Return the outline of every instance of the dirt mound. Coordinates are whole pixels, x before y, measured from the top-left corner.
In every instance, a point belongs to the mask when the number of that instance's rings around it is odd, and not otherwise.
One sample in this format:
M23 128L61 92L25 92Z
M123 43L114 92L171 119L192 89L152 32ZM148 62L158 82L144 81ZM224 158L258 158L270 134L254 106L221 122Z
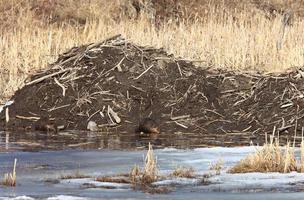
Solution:
M278 76L243 74L227 71L209 69L195 66L191 62L168 55L164 50L138 46L130 43L119 36L116 36L101 43L91 44L73 48L60 56L58 60L47 69L32 76L22 89L18 90L12 98L13 104L4 108L0 115L0 129L5 130L33 130L38 129L45 123L49 125L50 130L58 126L67 129L73 129L86 130L89 122L95 122L101 131L134 133L142 119L149 117L157 122L162 133L189 133L200 134L202 138L212 135L219 145L224 145L220 142L247 144L252 140L256 142L263 141L265 133L272 133L275 126L275 134L280 133L280 139L292 136L296 133L301 136L301 128L304 124L303 97L304 86L301 71L284 74ZM8 107L9 121L7 124L5 112Z

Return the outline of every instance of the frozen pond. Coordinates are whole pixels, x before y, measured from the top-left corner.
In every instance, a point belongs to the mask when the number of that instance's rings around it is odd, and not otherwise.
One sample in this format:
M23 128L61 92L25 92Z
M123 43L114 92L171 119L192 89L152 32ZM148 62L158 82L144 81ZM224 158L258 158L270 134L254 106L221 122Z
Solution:
M139 191L135 191L127 184L114 184L110 189L106 187L98 187L98 183L92 179L75 179L56 181L47 181L50 180L55 180L62 175L67 175L74 174L77 170L83 174L92 176L116 174L129 172L132 167L136 164L142 166L144 154L147 150L108 150L104 149L98 150L72 150L42 151L34 152L22 151L4 152L0 153L0 175L11 170L14 158L18 158L17 173L17 187L13 188L0 187L0 200L5 199L47 199L51 200L62 199L210 199L214 200L231 199L299 199L303 197L304 193L304 175L297 173L284 174L274 173L263 174L259 173L243 174L227 174L225 171L239 160L249 153L254 151L255 147L248 147L226 148L216 147L214 148L205 148L187 149L183 150L172 148L166 148L155 150L161 175L171 172L177 166L190 166L194 168L196 174L214 173L208 180L210 184L204 185L198 184L197 180L193 179L180 179L168 180L156 183L165 185L174 183L177 184L171 192L167 194L150 194ZM224 160L224 168L219 176L210 170L210 163L214 163L221 158ZM85 183L96 184L96 187L86 187Z

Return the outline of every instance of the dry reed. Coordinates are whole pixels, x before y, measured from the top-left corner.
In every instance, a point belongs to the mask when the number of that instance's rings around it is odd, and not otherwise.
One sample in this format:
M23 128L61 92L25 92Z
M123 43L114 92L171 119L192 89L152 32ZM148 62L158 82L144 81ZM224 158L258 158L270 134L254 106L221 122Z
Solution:
M129 172L130 179L133 185L136 185L139 181L141 179L142 173L138 165L135 165L131 170L130 174Z
M16 173L16 169L17 159L15 159L14 162L13 171L11 173L7 173L4 175L4 179L2 183L3 185L11 187L15 187L16 185L17 177Z
M304 173L304 141L302 136L302 140L300 148L301 150L301 161L300 165L301 167L300 172L303 173Z
M151 144L149 142L149 148L147 154L145 158L144 167L142 178L142 182L145 183L151 183L157 180L158 174L157 160L156 159L154 155L153 149Z
M177 167L170 175L174 177L187 178L194 178L195 176L194 172L195 172L193 168L191 167Z
M142 171L137 164L131 170L129 174L130 180L134 186L139 185L141 186L149 184L156 181L158 178L158 171L157 162L153 152L153 150L152 146L149 142L149 148L144 161L144 167Z
M216 175L220 175L221 171L223 168L224 162L223 158L218 159L216 162L213 163L210 163L210 167L209 168L210 170L214 170L216 173Z
M271 172L290 173L288 172L296 171L303 172L304 167L303 160L304 151L303 144L302 140L301 147L301 160L298 164L295 155L295 148L290 146L289 142L283 147L279 145L278 139L273 140L271 139L270 143L266 143L261 147L256 150L256 152L249 155L240 161L227 172L231 173L241 173L260 172L264 173Z

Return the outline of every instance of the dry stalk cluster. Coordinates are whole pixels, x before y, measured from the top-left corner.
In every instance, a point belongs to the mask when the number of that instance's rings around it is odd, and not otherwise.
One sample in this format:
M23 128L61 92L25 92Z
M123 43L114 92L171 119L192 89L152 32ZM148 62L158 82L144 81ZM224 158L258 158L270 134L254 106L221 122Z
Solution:
M4 176L3 182L1 183L5 186L14 187L16 186L17 177L16 172L17 159L15 159L14 162L13 171L9 173L6 173Z
M152 146L149 142L149 148L145 158L144 165L144 167L142 171L140 169L137 165L131 170L130 174L130 178L132 181L133 185L145 185L150 184L154 182L158 179L158 172L157 161L154 155L153 148L152 150Z
M243 159L230 169L228 172L233 173L239 173L260 172L265 173L269 172L273 172L288 173L293 171L297 171L303 173L304 165L303 167L304 160L303 162L304 154L304 143L302 140L301 147L301 154L300 161L297 161L295 155L295 149L294 144L291 148L289 141L284 147L280 145L278 139L272 140L268 143L265 143L262 147L258 148L255 153L249 155Z
M195 176L195 171L192 167L178 166L180 167L176 167L174 171L170 174L170 176L184 178L194 178Z
M210 167L209 168L210 170L214 170L216 174L216 175L220 175L221 171L222 170L224 165L224 161L223 158L218 159L216 162L213 163L210 163Z

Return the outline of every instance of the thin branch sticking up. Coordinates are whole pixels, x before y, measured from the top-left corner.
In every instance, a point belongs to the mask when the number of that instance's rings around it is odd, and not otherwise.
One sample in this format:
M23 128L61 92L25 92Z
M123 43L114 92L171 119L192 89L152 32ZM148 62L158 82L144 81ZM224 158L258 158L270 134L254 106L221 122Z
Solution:
M113 110L108 104L108 115L110 119L113 123L115 123L119 124L121 121L121 120L117 113L113 111ZM113 116L114 120L113 122L112 118Z
M58 81L57 78L54 78L55 83L60 87L61 87L63 91L62 90L62 94L64 97L66 93L66 89L65 86Z
M111 71L112 71L117 68L118 71L121 72L122 72L122 70L121 65L124 60L126 57L124 57L119 61L120 62L115 65L115 66L103 73L103 75L109 73Z
M146 69L143 73L142 73L137 77L133 79L137 80L138 79L151 69L153 66L152 64L150 67Z
M72 68L68 68L63 70L50 74L47 75L34 80L24 84L27 85L25 86L35 84L43 81L54 76L61 74L67 71L70 71L71 69Z
M5 110L5 118L7 124L9 121L9 109L8 106Z

